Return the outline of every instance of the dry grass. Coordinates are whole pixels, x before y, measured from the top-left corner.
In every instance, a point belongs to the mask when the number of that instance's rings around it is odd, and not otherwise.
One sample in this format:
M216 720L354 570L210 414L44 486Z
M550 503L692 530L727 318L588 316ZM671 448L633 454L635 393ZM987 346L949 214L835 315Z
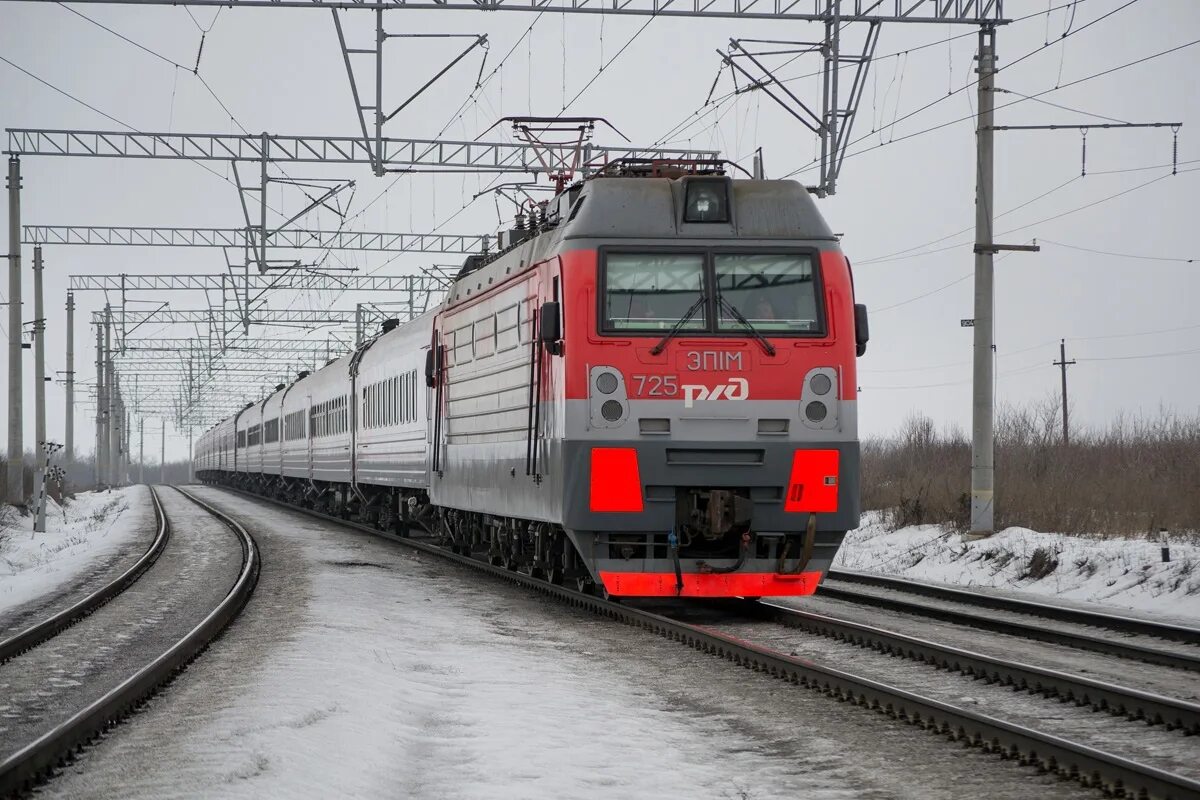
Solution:
M1156 418L1119 417L1104 429L1073 429L1070 446L1062 445L1060 405L1048 401L1034 406L1000 409L996 426L996 528L1019 526L1050 532L1123 535L1156 533L1161 527L1176 533L1200 532L1200 418L1184 418L1163 410ZM959 428L940 432L929 418L915 415L906 422L898 438L868 440L863 443L863 508L886 509L888 523L894 527L927 523L944 523L961 530L969 527L970 439Z

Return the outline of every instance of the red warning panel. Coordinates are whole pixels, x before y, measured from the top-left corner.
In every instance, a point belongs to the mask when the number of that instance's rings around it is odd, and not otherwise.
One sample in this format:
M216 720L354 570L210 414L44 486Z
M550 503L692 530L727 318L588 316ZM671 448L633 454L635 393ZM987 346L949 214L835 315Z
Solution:
M840 450L798 450L794 453L792 467L785 498L785 511L810 513L833 512L837 511L839 464Z
M643 502L636 449L632 448L592 448L590 461L589 507L592 512L643 512Z

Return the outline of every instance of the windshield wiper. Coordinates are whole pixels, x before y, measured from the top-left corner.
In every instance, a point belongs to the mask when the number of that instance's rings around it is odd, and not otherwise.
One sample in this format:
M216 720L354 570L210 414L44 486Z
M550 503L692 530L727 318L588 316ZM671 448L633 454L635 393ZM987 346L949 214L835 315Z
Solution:
M768 356L774 356L776 351L774 347L766 338L762 333L758 331L740 311L732 303L725 299L723 295L718 294L719 304L730 312L733 317L758 341Z
M664 349L667 344L694 315L703 305L706 299L702 294L685 313L650 351L650 355L659 355Z

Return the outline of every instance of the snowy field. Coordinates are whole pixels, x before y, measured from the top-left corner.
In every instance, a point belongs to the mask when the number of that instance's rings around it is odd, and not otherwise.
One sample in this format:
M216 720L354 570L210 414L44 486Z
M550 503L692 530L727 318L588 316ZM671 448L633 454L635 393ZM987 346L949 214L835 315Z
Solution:
M42 534L33 534L34 517L30 514L21 515L13 506L4 506L0 511L0 613L54 592L71 583L100 563L119 557L144 533L144 515L140 513L124 513L132 506L143 511L150 501L146 486L133 486L106 492L79 493L62 507L50 500L47 512L47 531Z
M900 576L923 581L960 586L985 587L1046 595L1066 600L1098 603L1195 621L1200 619L1200 547L1193 542L1173 541L1170 545L1171 562L1162 563L1159 543L1140 539L1097 537L1043 533L1023 528L1009 528L986 539L968 541L960 534L935 525L913 526L889 532L882 523L879 512L866 512L863 526L849 533L833 565L837 568Z

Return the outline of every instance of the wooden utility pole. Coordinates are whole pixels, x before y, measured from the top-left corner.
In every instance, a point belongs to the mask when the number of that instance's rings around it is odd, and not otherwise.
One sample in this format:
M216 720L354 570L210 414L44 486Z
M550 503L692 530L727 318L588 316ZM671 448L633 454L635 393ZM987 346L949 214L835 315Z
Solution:
M1067 384L1067 366L1076 364L1075 360L1067 361L1065 351L1065 339L1060 339L1060 360L1052 363L1060 367L1061 371L1062 405L1062 441L1064 446L1069 445L1069 418Z

